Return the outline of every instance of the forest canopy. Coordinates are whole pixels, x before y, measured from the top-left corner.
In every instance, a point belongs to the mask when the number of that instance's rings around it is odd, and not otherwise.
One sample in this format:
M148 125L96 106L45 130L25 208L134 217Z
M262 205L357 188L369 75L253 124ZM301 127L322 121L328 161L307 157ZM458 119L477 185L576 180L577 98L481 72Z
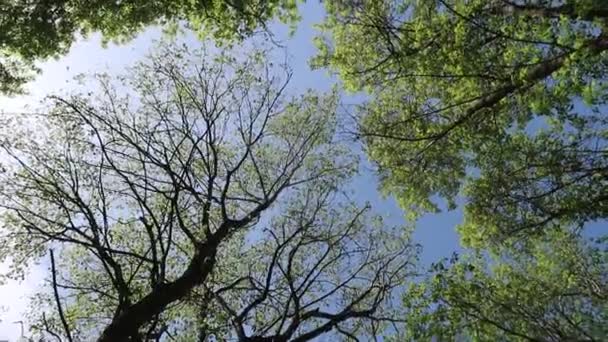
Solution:
M249 38L269 40L270 50L278 49L270 27L280 21L294 27L304 13L296 1L10 1L0 4L0 92L15 95L29 79L37 61L65 54L80 36L99 31L105 41L126 42L151 25L170 31L187 28L217 48L195 50L186 45L160 44L149 57L119 76L93 74L78 93L48 96L43 111L1 117L0 260L11 261L10 277L20 278L38 261L49 265L47 285L34 299L29 317L32 331L42 340L77 341L205 341L226 340L249 341L369 340L410 341L603 341L608 334L608 249L605 222L608 211L607 90L608 52L608 3L601 0L389 0L325 1L319 6L325 14L312 43L318 48L310 66L329 72L338 80L332 91L292 92L293 73L289 63L278 63L269 51L249 48ZM443 211L463 211L457 228L463 252L434 262L427 271L419 261L420 249L412 237L422 218ZM398 203L408 221L403 225L388 224L378 204L353 200L348 193L366 170L360 167L361 149L370 161L380 190ZM362 94L354 106L344 106L344 93Z
M327 4L327 18L321 27L323 34L317 38L318 54L312 65L332 69L350 91L366 91L371 99L356 108L357 126L354 133L363 140L367 154L377 165L383 191L394 196L412 218L439 210L439 200L447 201L449 210L461 206L465 216L458 228L463 246L472 248L472 256L448 264L438 263L436 276L403 297L418 308L406 317L412 318L414 336L442 336L450 340L461 335L479 340L520 340L525 341L600 340L605 337L607 279L605 222L607 214L608 170L606 103L606 68L608 64L608 4L604 1L481 0L387 1L346 1ZM600 221L603 231L593 234L586 229Z
M6 158L13 161L4 165L0 203L3 210L3 258L12 257L16 273L29 262L50 256L52 291L39 294L39 305L33 313L39 332L74 340L89 340L116 341L171 337L183 341L237 338L241 341L306 341L331 331L342 335L379 334L387 322L403 320L393 310L386 310L392 296L413 273L417 250L404 230L385 226L368 206L357 206L339 192L358 167L348 147L334 140L336 93L288 96L284 93L290 79L289 69L273 70L258 50L238 59L227 53L215 55L168 45L137 66L132 73L115 79L98 75L99 94L49 98L49 111L35 123L47 128L39 131L20 120L6 123L2 148Z
M298 21L297 0L238 0L234 1L212 0L86 0L35 0L31 1L15 0L3 0L0 4L0 93L11 94L21 91L21 87L36 71L35 62L67 53L71 47L80 37L99 32L105 41L126 42L149 26L160 26L172 32L182 24L199 34L201 38L213 38L220 43L228 43L242 40L258 31L266 30L266 23L272 19L278 19L283 22L292 25Z

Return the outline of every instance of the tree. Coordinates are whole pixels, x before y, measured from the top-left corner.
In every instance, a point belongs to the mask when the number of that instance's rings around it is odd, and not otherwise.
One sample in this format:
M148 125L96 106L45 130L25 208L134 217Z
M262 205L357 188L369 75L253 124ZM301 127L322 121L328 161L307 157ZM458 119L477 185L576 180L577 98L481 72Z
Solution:
M141 0L119 1L96 0L92 1L68 0L38 0L32 1L6 0L0 3L0 93L11 94L17 92L31 74L33 62L66 53L79 34L87 35L93 32L100 32L106 41L123 41L131 38L148 26L185 24L203 37L211 37L223 42L238 40L250 35L260 28L265 28L266 22L276 18L286 23L293 24L298 20L296 0L275 0L269 1L247 0L228 1L218 0L161 0L149 1Z
M520 253L507 250L499 257L493 256L490 263L487 255L470 256L461 260L454 259L446 266L444 262L436 264L434 275L423 282L413 285L404 298L409 309L407 315L409 337L418 340L439 336L443 340L467 339L477 341L602 341L608 333L606 323L608 319L608 259L604 241L587 241L569 232L553 230L547 235L538 238L531 253Z
M413 270L416 249L402 229L387 229L378 218L347 200L340 190L356 169L356 162L346 146L335 140L336 92L321 97L311 92L291 99L285 95L290 76L263 62L266 56L259 51L237 58L225 53L210 55L171 46L162 49L128 75L114 79L99 74L97 88L87 94L51 98L49 113L32 119L15 120L7 118L1 146L5 154L0 193L3 221L1 259L11 258L16 276L31 262L50 257L49 292L40 293L34 315L37 330L65 340L132 341L172 337L179 340L234 339L241 341L306 341L331 332L348 337L381 334L387 324L397 326L402 322L394 296Z
M534 233L552 225L579 224L606 217L607 164L606 155L606 118L602 112L607 100L605 87L608 41L605 36L606 4L602 1L466 1L459 0L412 1L347 1L329 7L329 17L324 26L330 38L317 40L321 50L314 63L331 67L351 90L367 90L373 95L370 101L359 108L360 130L370 156L378 165L385 190L396 195L404 208L418 212L438 209L432 196L445 197L453 208L457 195L467 198L465 224L460 228L468 245L487 244L522 234Z
M351 91L367 91L370 100L355 109L358 123L356 135L364 141L367 153L378 167L383 190L397 197L401 206L415 218L422 213L437 211L443 199L451 210L463 202L464 220L458 228L464 247L472 247L470 260L437 271L438 276L404 296L405 303L414 307L407 317L423 333L452 336L465 329L471 338L481 340L564 340L571 336L583 340L600 340L607 333L600 328L606 325L605 288L605 238L598 241L599 251L586 246L587 225L607 218L608 179L606 97L608 8L606 1L480 0L409 0L365 1L327 2L328 16L317 41L320 51L312 64L331 68ZM588 261L600 292L591 291L584 279L587 268L579 269L581 260ZM565 261L557 266L542 265L549 256ZM566 275L575 277L572 284L564 280ZM571 289L580 290L575 296L569 296Z

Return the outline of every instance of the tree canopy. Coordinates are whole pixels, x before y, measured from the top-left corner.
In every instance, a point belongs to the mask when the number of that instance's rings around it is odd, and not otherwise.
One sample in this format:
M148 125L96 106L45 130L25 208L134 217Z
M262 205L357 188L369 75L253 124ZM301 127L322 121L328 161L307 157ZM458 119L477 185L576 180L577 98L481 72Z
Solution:
M587 241L569 232L552 231L546 236L536 238L531 251L524 253L506 250L499 256L475 255L436 264L432 275L423 282L413 285L404 297L408 326L404 339L428 340L435 336L447 341L462 338L478 341L602 341L608 334L606 323L608 319L606 276L608 272L608 261L605 240Z
M172 337L179 340L234 339L241 341L306 341L331 332L346 336L378 336L388 324L400 324L402 317L392 308L393 297L412 273L417 250L401 227L389 228L365 206L356 206L339 191L358 166L347 146L334 140L336 93L287 96L290 71L270 67L261 51L237 58L227 52L214 55L171 46L160 50L128 75L114 79L100 75L97 93L50 98L49 113L38 118L6 119L1 146L4 153L0 198L4 225L1 237L2 259L11 258L16 275L30 262L50 257L49 293L41 293L32 314L39 332L48 336L62 336L68 340L133 341Z
M169 340L308 341L323 336L330 340L452 341L602 341L608 334L608 234L589 231L591 225L604 225L608 215L608 2L601 0L348 0L323 2L327 14L315 42L318 52L310 64L337 74L344 89L368 95L354 110L352 131L377 169L382 191L395 197L411 222L443 208L464 210L463 220L457 227L465 253L434 263L428 274L420 275L416 265L418 248L411 238L411 225L396 227L386 224L370 205L352 202L345 190L359 170L356 147L338 139L340 88L323 95L311 91L295 96L289 94L290 71L287 65L272 65L265 51L238 52L225 44L218 54L165 44L124 76L96 75L83 93L49 97L44 113L3 117L0 135L0 212L2 219L0 260L10 260L12 277L21 277L32 263L43 260L49 267L46 291L38 292L29 318L41 339L119 341ZM12 94L27 80L36 61L65 53L78 35L100 32L105 40L126 41L151 24L173 29L182 26L221 43L241 42L276 19L292 24L299 20L297 1L90 1L6 1L0 4L0 92Z
M372 99L358 109L361 120L359 133L365 140L370 157L377 162L386 191L395 194L404 208L416 212L434 210L433 196L444 197L453 206L458 195L467 199L465 222L462 226L463 240L470 245L484 244L522 233L541 230L556 223L579 224L606 217L607 170L606 149L606 118L601 111L607 100L605 89L608 41L605 35L606 4L601 1L571 1L559 6L552 1L487 1L439 0L435 1L376 1L346 2L329 7L330 17L323 27L330 38L317 40L321 49L314 63L327 65L337 72L350 90L369 90Z
M588 224L607 219L608 169L606 103L608 4L604 1L499 0L367 1L327 3L328 16L316 41L320 51L312 65L329 68L339 76L348 90L368 92L369 100L355 109L359 127L353 130L364 142L368 156L376 163L384 192L395 196L412 218L438 210L443 199L451 210L462 204L465 218L458 228L462 244L475 256L442 268L437 275L404 296L404 301L418 308L410 313L415 336L447 336L448 340L461 336L483 341L508 340L601 340L606 333L606 255L605 238L600 238L599 245L589 242Z
M220 42L227 42L247 37L259 29L264 29L267 22L274 18L293 25L299 19L295 0L272 0L268 1L248 0L227 1L219 0L152 0L131 0L127 1L113 0L37 0L33 1L5 0L0 3L0 93L11 94L19 91L22 84L31 76L34 62L66 53L79 35L87 35L94 32L100 32L105 41L123 41L128 40L148 26L174 26L182 24L199 33L202 37L213 38Z

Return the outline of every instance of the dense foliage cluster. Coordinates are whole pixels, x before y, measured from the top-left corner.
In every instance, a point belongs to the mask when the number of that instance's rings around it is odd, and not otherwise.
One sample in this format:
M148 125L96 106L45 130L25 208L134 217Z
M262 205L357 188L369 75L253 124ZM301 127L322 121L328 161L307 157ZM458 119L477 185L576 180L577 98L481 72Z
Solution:
M396 196L403 208L414 216L438 209L436 198L447 200L450 209L463 202L464 220L459 227L462 245L491 254L474 258L474 272L468 262L456 263L445 272L440 272L430 283L405 296L406 303L422 300L422 311L437 308L414 323L415 332L454 336L460 334L482 340L601 340L606 334L606 240L591 248L586 226L607 217L608 155L606 148L608 135L606 79L608 63L608 7L604 1L413 0L409 1L343 1L328 6L328 18L322 27L327 34L317 40L320 52L313 63L333 69L351 91L367 91L372 99L358 108L358 133L365 142L368 154L378 165L384 191Z
M212 38L224 43L241 40L264 28L267 21L277 18L286 23L293 24L298 20L297 4L295 0L238 0L234 1L212 0L127 0L36 0L32 1L12 0L3 0L0 4L0 93L12 94L19 91L21 86L31 75L35 61L64 54L79 37L95 32L101 32L104 41L126 41L149 26L164 26L171 31L180 25L185 25L196 32L203 38Z

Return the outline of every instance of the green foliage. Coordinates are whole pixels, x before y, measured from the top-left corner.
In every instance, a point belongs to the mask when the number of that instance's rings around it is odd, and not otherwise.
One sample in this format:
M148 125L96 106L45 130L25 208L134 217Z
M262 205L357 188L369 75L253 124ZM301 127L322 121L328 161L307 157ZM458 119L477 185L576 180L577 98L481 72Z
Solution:
M450 341L461 337L473 341L600 341L607 335L608 305L606 300L608 293L608 251L603 244L590 241L586 242L571 232L555 230L534 242L534 248L528 253L517 253L510 250L503 250L500 256L477 255L451 261L447 266L443 263L436 264L434 275L423 282L414 285L403 299L410 308L407 314L408 328L408 337L417 340L427 340L433 336Z
M297 0L273 0L269 1L249 0L232 1L212 0L132 0L128 1L108 0L39 0L33 1L5 0L0 3L0 91L7 94L12 94L19 91L20 87L31 75L27 71L32 70L34 61L65 54L79 35L87 35L93 32L101 32L104 41L122 42L132 38L146 27L160 25L171 31L184 24L189 28L199 33L201 39L212 38L221 44L244 38L252 34L260 27L265 28L266 23L275 18L293 26L298 21Z
M11 260L13 278L24 274L29 264L45 258L49 249L56 251L56 272L35 299L30 318L39 335L72 335L76 340L125 341L171 336L180 341L209 340L311 340L321 335L374 336L402 315L390 300L410 278L418 251L405 230L386 226L367 206L357 207L343 193L344 186L358 169L352 150L335 139L337 91L321 95L311 91L299 96L288 96L289 69L271 67L261 51L244 54L226 49L216 55L171 45L162 47L124 76L113 78L103 74L94 76L95 93L85 82L84 93L65 97L50 97L47 114L4 119L0 144L4 163L0 177L0 214L4 225L0 233L0 260Z
M403 208L415 215L427 211L437 211L434 196L445 198L452 209L458 196L467 199L465 222L461 230L466 246L480 246L556 224L581 224L606 216L608 161L605 154L607 123L601 109L607 104L605 76L608 70L608 39L605 35L606 4L596 1L568 1L562 6L536 1L509 2L480 0L388 1L337 2L327 5L329 16L321 28L327 34L316 40L320 50L312 65L329 67L339 75L347 88L353 91L365 90L372 95L370 100L359 108L360 130L370 156L378 165L384 191L396 195Z
M380 219L346 201L334 200L340 188L358 169L348 147L334 142L338 91L322 96L313 92L285 100L277 77L263 64L264 54L256 52L243 61L226 53L211 57L212 63L197 68L186 62L186 72L176 71L188 49L163 50L148 64L141 64L120 84L137 95L121 97L105 76L100 77L102 94L59 99L44 123L51 128L49 137L28 124L7 122L7 137L1 147L17 163L5 171L0 193L4 227L0 242L10 247L14 277L22 274L30 262L43 257L49 247L61 249L61 280L67 322L78 338L89 339L128 315L131 307L188 275L190 265L205 261L200 281L160 310L128 336L170 331L186 342L203 337L248 339L247 334L266 339L311 339L330 330L345 338L395 332L394 341L411 340L533 341L600 340L608 334L608 260L605 235L588 242L585 225L608 217L608 120L604 112L608 103L608 5L602 0L535 1L473 0L364 0L324 2L328 14L315 41L319 51L311 65L329 68L339 76L347 90L368 92L370 100L358 107L359 128L368 156L377 164L383 191L396 197L411 219L439 210L438 197L454 209L462 201L465 218L458 228L464 246L470 248L463 258L435 264L432 275L410 286L399 304L389 294L407 281L415 255L407 234L386 227ZM32 75L34 61L65 53L78 35L100 31L105 41L126 41L148 26L161 25L172 34L182 25L225 46L249 36L274 18L292 25L299 20L296 0L250 1L38 1L26 3L12 0L0 5L0 92L12 94ZM62 321L54 312L53 293L41 293L36 303L44 309L33 313L39 331L61 331ZM210 259L198 258L213 249ZM397 329L405 320L406 331Z
M595 245L585 242L585 226L608 218L608 135L606 77L608 73L608 9L606 1L399 0L365 1L327 3L328 17L320 27L323 33L315 40L320 51L311 63L317 67L328 67L339 76L348 90L368 92L370 99L358 108L359 132L369 157L377 164L384 192L395 196L411 218L439 210L437 199L446 200L450 209L463 202L464 218L458 229L464 246L474 255L448 266L438 265L434 276L414 286L403 297L411 311L405 316L410 324L409 333L396 339L430 340L432 336L452 340L501 341L526 340L602 340L607 335L606 278L606 240L600 238Z

